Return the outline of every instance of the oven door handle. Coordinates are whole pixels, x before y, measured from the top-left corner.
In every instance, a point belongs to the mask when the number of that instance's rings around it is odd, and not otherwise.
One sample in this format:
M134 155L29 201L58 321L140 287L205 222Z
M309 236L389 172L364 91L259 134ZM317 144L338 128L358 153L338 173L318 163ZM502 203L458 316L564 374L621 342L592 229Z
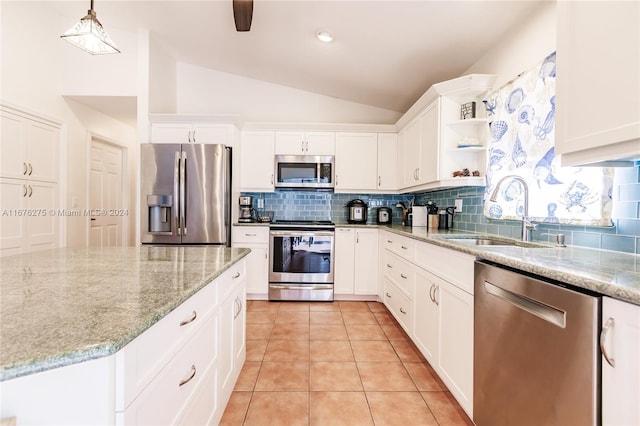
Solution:
M307 290L328 289L332 289L334 284L314 284L306 285L284 284L275 284L271 283L269 287L273 289L286 290Z
M320 236L334 236L336 232L330 231L270 231L270 235L275 236L293 237L306 236L311 236L315 237Z

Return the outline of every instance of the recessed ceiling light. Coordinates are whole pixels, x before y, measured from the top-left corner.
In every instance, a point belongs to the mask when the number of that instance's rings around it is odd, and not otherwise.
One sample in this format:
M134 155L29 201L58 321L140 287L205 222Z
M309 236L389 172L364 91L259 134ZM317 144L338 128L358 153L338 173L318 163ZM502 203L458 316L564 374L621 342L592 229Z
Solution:
M316 35L319 40L323 42L328 43L332 41L333 39L333 37L329 32L325 31L319 31Z

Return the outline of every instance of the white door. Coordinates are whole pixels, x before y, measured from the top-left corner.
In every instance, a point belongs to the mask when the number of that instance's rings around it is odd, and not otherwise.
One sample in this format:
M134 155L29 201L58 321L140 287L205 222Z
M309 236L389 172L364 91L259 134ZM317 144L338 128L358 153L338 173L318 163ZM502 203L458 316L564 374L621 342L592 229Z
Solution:
M92 138L91 147L89 197L89 207L91 211L89 230L89 246L94 247L107 247L122 246L123 220L127 217L126 212L122 207L123 169L123 151L120 147L97 140Z

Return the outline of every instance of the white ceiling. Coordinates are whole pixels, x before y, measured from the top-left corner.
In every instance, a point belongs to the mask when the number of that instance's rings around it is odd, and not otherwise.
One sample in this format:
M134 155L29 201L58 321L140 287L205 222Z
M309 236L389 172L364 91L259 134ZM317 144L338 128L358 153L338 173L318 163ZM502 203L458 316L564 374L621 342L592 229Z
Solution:
M337 1L315 0L255 0L252 29L247 33L235 32L231 0L163 1L96 0L94 6L97 16L107 31L112 28L134 31L145 27L178 61L403 113L434 83L460 76L502 37L506 37L541 4L541 0L486 1L430 0L399 1L393 0L348 0ZM71 23L77 21L88 9L89 1L53 1L49 2L60 14L68 15ZM330 31L335 37L332 43L324 44L315 39L315 33L321 29Z

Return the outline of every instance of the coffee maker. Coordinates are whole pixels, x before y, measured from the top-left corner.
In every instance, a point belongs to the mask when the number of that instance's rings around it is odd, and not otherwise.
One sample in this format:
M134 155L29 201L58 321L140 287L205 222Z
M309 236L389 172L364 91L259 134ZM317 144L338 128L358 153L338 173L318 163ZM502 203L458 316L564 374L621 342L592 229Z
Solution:
M253 206L253 196L240 196L239 199L240 212L238 222L243 223L250 223L255 221L255 217L254 213L255 211L252 206Z

